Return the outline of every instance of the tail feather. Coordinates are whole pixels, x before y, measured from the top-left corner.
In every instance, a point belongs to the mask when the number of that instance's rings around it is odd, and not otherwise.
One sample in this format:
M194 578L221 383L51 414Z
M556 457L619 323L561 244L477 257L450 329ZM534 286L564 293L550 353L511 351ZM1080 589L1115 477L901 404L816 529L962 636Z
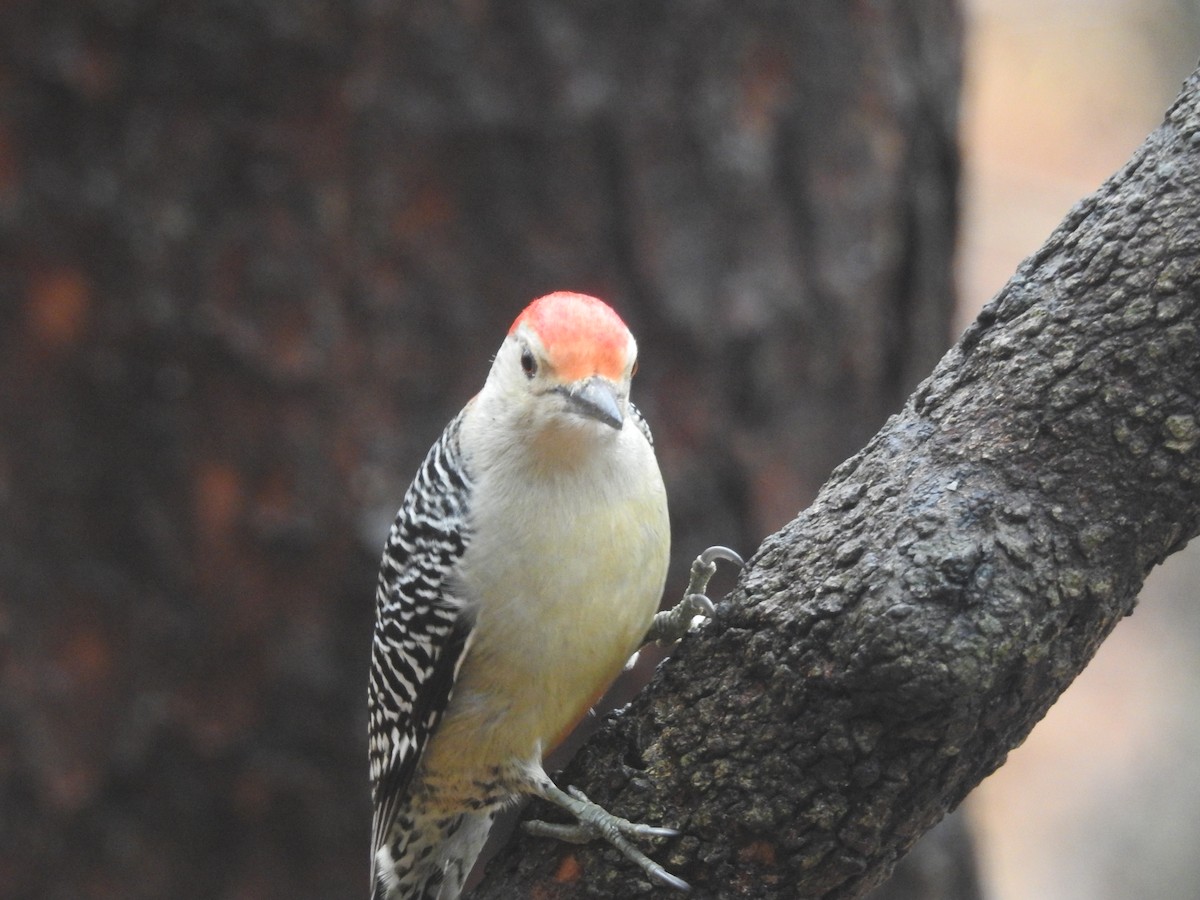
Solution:
M372 883L372 900L456 900L488 836L496 810L461 813L447 818L414 820L403 814L397 817L393 839L384 843L375 856Z

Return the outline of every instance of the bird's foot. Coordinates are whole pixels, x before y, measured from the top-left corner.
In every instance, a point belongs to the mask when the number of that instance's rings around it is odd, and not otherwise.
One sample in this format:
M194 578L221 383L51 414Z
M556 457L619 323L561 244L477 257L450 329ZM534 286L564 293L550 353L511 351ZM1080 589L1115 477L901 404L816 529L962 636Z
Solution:
M744 565L740 556L731 549L720 546L713 546L702 552L692 564L688 587L682 600L673 608L656 614L646 637L646 643L654 642L664 646L677 642L691 629L697 617L710 618L715 612L713 601L705 595L709 581L716 570L716 560L726 560L740 567Z
M538 796L570 812L576 819L576 824L558 824L535 820L523 823L523 829L529 834L555 838L566 842L582 844L599 838L603 839L619 851L653 880L678 890L686 891L691 888L686 882L670 873L639 850L629 839L641 837L673 837L679 834L677 830L631 822L610 813L591 801L577 788L571 787L565 792L551 784L541 786Z

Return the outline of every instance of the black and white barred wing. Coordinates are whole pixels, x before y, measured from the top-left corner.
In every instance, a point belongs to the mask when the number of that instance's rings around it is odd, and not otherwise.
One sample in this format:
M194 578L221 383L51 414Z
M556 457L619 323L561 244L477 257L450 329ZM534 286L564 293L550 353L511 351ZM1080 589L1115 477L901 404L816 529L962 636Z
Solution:
M374 806L372 854L386 842L402 799L407 795L420 758L448 703L470 636L470 625L460 603L449 591L450 577L470 538L467 523L471 487L458 444L461 414L452 421L429 452L406 494L388 537L380 568L368 698L370 771Z

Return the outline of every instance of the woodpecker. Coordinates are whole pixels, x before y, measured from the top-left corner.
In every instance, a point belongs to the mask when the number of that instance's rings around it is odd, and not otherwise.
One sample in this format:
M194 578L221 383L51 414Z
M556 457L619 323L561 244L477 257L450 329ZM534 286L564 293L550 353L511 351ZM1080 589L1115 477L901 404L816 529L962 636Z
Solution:
M711 548L695 563L689 593L674 611L656 614L667 571L670 539L666 495L647 424L628 398L638 354L635 340L616 312L597 298L562 291L536 299L517 317L496 355L483 388L449 424L420 466L387 537L378 578L368 697L370 774L373 802L372 897L376 900L455 900L500 809L524 795L540 796L573 814L576 825L531 824L536 832L578 842L603 836L654 879L680 889L688 886L636 849L630 837L675 835L674 830L640 825L612 816L576 790L561 791L543 770L542 759L575 727L645 640L674 641L713 606L702 593L719 557L741 562L725 548Z

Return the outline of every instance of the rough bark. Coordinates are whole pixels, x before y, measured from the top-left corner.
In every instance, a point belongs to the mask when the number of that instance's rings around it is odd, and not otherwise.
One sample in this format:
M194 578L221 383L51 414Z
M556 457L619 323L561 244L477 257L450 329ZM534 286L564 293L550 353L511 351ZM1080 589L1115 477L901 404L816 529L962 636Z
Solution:
M648 688L587 747L562 778L623 816L677 826L683 835L660 846L656 856L695 886L694 898L855 898L880 881L903 852L1006 758L1087 662L1114 625L1131 611L1148 570L1195 536L1200 525L1200 70L1156 130L1123 169L1073 210L1037 253L1028 259L909 400L860 453L838 467L808 510L762 544L713 622L686 640ZM629 897L643 889L635 872L604 849L567 850L524 838L494 865L479 897Z

